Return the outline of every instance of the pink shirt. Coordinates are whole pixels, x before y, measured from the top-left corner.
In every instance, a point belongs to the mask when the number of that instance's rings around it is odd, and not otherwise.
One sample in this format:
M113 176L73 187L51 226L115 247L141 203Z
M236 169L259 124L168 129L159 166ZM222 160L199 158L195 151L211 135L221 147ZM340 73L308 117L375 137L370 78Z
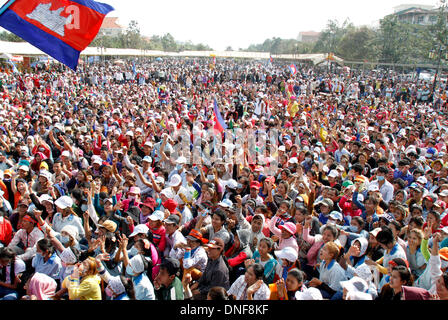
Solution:
M283 248L290 247L294 248L298 253L298 245L295 237L293 236L290 237L286 239L281 238L282 231L278 228L275 225L279 218L278 216L274 216L270 221L269 224L269 228L271 232L275 235L279 237L279 243L278 247L281 251Z
M308 251L307 254L307 259L308 265L313 266L316 264L318 256L319 251L324 244L324 242L321 235L311 236L309 235L310 229L308 228L304 228L302 234L302 236L304 240L312 245Z

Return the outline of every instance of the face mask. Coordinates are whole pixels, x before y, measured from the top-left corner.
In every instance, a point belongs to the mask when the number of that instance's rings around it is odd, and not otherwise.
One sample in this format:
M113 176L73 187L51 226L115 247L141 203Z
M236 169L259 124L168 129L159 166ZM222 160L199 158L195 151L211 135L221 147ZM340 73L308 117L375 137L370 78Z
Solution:
M128 249L128 254L130 258L138 254L138 250L134 247L132 247L129 251Z
M81 210L84 212L88 210L88 206L86 204L82 204L81 206Z
M348 227L348 229L350 232L354 233L358 231L358 227L351 225Z
M378 181L382 181L386 178L384 176L377 176Z
M214 179L214 175L207 175L207 179L211 181L215 180Z
M134 196L129 196L128 199L131 200L135 200L136 197Z
M60 242L65 246L70 240L70 238L66 236L61 236L60 238Z
M176 170L179 171L182 169L182 165L178 164L177 166L176 164Z

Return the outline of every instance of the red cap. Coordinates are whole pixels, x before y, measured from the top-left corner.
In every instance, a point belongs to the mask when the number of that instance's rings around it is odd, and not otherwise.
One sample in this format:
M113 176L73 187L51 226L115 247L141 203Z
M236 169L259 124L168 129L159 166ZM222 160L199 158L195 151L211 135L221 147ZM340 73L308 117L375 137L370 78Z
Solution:
M250 188L254 188L258 190L259 190L261 186L260 186L259 182L255 181L253 181L252 183L251 181Z
M162 203L163 207L169 210L171 212L169 213L174 213L176 208L178 204L177 202L172 199L169 199Z
M149 197L147 198L146 198L144 203L141 203L141 205L146 206L152 209L153 211L156 205L156 201L153 198Z

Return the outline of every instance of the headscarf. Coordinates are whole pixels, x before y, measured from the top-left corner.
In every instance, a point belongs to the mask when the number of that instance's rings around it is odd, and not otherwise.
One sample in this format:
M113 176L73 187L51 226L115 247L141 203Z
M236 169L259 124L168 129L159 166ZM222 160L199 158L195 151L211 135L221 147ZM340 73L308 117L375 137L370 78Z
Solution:
M61 233L64 232L66 232L68 234L76 241L78 240L79 236L78 228L72 225L66 225L61 229Z
M250 243L249 242L251 233L252 232L246 229L239 229L236 231L240 244L240 246L235 254L238 254L242 252L246 253L247 257L247 260L251 258L253 253L250 247ZM234 255L230 257L234 257L236 255Z
M252 218L251 222L256 216L257 216L261 217L262 221L262 225L260 229L257 233L252 232L252 228L248 229L250 230L250 235L249 244L253 251L255 251L256 250L260 240L267 237L263 234L263 229L265 225L265 219L264 215L260 214L255 214ZM255 247L253 247L253 240L256 236L257 240L257 243Z
M367 238L363 237L358 237L352 241L352 245L355 241L358 241L360 244L360 252L359 256L361 257L361 256L365 255L366 251L368 247L368 242Z
M34 295L40 300L46 300L55 294L56 289L57 285L56 281L52 278L45 274L38 272L34 274L29 283L29 289L30 294Z
M239 239L240 245L240 249L242 250L249 246L250 236L250 231L246 229L240 229L236 231Z

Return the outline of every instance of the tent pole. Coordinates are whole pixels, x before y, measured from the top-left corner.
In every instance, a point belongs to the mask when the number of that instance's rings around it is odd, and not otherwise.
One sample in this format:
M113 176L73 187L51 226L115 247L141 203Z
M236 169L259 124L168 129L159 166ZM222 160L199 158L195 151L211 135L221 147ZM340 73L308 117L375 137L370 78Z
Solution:
M4 5L4 6L0 8L0 15L4 13L16 0L10 0L9 2Z

